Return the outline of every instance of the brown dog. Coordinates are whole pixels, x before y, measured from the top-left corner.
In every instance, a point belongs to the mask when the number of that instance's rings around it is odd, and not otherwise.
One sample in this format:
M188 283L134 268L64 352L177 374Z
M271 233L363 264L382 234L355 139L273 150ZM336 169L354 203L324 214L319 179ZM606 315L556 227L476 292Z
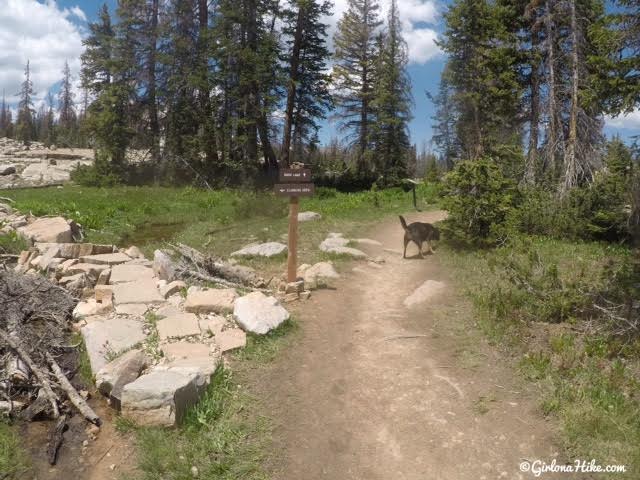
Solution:
M408 225L403 216L399 216L401 224L405 231L404 240L404 247L403 258L406 258L406 249L409 242L414 242L419 248L421 258L424 258L422 248L423 243L426 242L430 253L434 253L431 244L431 240L439 240L440 238L439 230L429 223L415 222Z

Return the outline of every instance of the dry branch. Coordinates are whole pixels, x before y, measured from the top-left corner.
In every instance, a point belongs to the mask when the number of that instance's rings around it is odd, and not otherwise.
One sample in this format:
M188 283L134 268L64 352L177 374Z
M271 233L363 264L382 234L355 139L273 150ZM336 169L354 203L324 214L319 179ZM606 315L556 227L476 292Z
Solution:
M0 328L0 337L22 360L29 368L37 378L44 392L44 393L52 407L52 413L54 418L58 418L60 414L57 403L57 397L52 389L46 374L37 366L31 358L10 336L7 332Z
M49 352L45 353L48 362L61 388L67 395L70 401L87 420L97 426L101 426L101 421L99 417L80 395L74 387L70 383L60 367L53 357Z
M51 429L50 436L47 448L48 460L51 466L56 464L58 452L63 440L63 433L68 429L67 422L68 418L66 414L63 414L58 420L53 428Z

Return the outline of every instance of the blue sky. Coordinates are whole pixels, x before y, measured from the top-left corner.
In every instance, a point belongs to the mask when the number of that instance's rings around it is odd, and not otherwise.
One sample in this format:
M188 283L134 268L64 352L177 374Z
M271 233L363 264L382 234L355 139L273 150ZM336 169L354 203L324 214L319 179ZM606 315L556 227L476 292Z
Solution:
M64 61L69 60L72 70L77 73L80 67L81 39L86 33L86 22L95 19L98 9L103 2L87 0L0 0L0 90L5 88L9 98L17 92L26 58L30 58L34 72L34 84L39 97L43 99L48 89L54 89ZM409 48L409 73L412 80L415 106L413 119L410 125L412 140L419 149L430 141L433 106L426 96L425 91L435 92L445 60L434 42L443 29L442 14L447 8L449 0L397 0L404 32ZM608 136L619 132L625 139L640 132L640 109L625 118L607 119L606 132ZM328 19L330 34L334 31L337 20L346 8L347 0L334 0L334 15ZM322 128L321 141L327 141L335 131L334 125L328 120ZM381 16L385 17L391 0L379 0L382 6ZM107 0L107 4L114 10L117 0Z

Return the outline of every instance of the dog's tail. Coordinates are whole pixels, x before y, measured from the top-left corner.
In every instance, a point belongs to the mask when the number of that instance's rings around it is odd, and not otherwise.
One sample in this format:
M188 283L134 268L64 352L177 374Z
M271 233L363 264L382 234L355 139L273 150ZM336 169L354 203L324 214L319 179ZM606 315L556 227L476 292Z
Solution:
M408 227L406 222L403 216L400 215L399 218L403 228L404 228L406 231Z

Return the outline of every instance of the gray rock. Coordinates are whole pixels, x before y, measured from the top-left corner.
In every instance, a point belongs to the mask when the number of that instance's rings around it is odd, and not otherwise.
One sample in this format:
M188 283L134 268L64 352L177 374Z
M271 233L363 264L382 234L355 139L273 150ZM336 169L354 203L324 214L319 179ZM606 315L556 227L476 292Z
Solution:
M235 252L231 253L231 257L268 257L266 258L277 256L287 252L287 246L278 242L268 242L266 243L249 245Z
M197 335L201 334L197 316L192 313L181 313L177 314L174 314L160 320L158 320L157 325L158 334L161 340L166 340L170 338L180 338Z
M219 347L221 353L245 347L247 342L246 337L246 333L240 329L235 328L233 329L228 329L215 334L215 342Z
M248 331L259 334L265 334L277 327L290 317L289 313L278 301L275 297L268 297L261 292L253 292L245 296L238 298L235 302L233 315L239 326Z
M131 264L126 263L113 266L111 269L111 273L109 281L111 284L115 284L138 281L141 280L150 280L154 278L154 273L152 269L143 265Z
M115 310L118 315L125 315L137 317L142 317L147 311L149 307L145 304L141 304L131 303L127 304L115 305Z
M139 425L148 426L173 426L181 423L188 408L196 404L199 396L195 375L191 375L169 370L155 370L140 377L123 388L121 402L123 415L133 420Z
M138 247L134 246L130 246L129 248L124 251L125 254L134 259L145 259L145 257Z
M96 385L102 394L109 397L111 406L117 410L121 410L121 397L124 386L136 380L140 375L144 369L148 367L150 360L141 350L131 350L105 365L96 375Z
M159 288L161 296L166 299L171 296L179 292L187 287L186 283L182 281L173 281Z
M97 302L94 298L87 299L89 300L79 302L74 309L72 315L75 320L80 320L86 317L103 314L110 312L114 307L110 304L102 304ZM66 288L71 289L70 284L73 283L76 288L80 285L80 279L75 279L68 283Z
M112 266L122 264L131 260L126 254L118 252L114 253L107 253L97 254L86 256L79 257L81 262L90 264ZM93 248L97 247L95 244Z
M114 297L114 301L116 305L129 304L153 304L162 303L164 300L159 293L154 279L144 279L133 282L121 283L113 285Z
M154 250L153 270L158 278L162 280L169 282L173 281L175 277L175 268L172 260L170 256L160 250Z
M302 212L298 213L298 220L299 222L303 222L319 220L323 217L318 213L310 211L304 211L306 212Z
M107 357L118 353L128 349L143 341L146 337L143 328L143 322L133 319L123 318L104 317L95 320L82 327L81 332L84 339L93 373L99 372L108 362Z
M0 165L0 176L4 176L9 175L16 174L16 169L15 165Z
M303 264L298 270L298 275L304 279L305 288L310 289L325 288L331 285L333 281L340 278L340 276L335 269L331 262L320 262L306 268Z
M359 259L365 259L369 257L365 252L348 246L349 240L340 236L342 234L330 234L330 236L321 243L319 247L321 251L338 255L344 255Z
M26 239L31 242L71 243L73 241L71 228L65 219L61 217L54 217L50 218L41 218L28 225L18 228L18 232Z
M187 298L184 307L186 311L194 313L207 313L211 312L218 313L225 313L233 311L234 302L238 296L235 289L204 289L206 290L188 291Z

